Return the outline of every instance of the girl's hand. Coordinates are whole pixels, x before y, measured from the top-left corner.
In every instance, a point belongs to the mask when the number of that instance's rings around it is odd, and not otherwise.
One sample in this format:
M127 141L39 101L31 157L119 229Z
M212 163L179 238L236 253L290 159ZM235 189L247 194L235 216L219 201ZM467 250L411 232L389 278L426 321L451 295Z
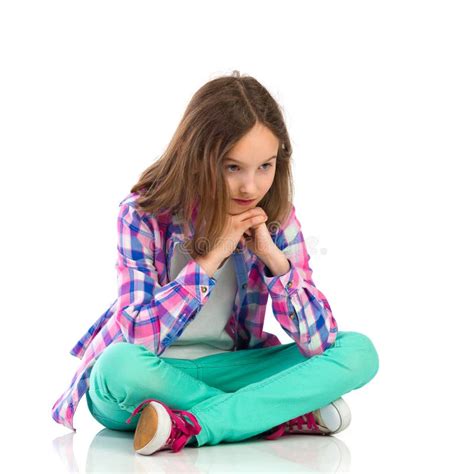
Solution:
M218 242L211 252L216 255L222 261L233 253L238 244L242 240L244 232L254 226L264 223L268 218L262 208L257 207L248 210L240 214L234 215L228 215L228 219L223 234L219 237Z
M271 253L275 246L265 222L252 226L247 230L246 230L240 240L241 245L245 246L251 250L258 257L262 259Z

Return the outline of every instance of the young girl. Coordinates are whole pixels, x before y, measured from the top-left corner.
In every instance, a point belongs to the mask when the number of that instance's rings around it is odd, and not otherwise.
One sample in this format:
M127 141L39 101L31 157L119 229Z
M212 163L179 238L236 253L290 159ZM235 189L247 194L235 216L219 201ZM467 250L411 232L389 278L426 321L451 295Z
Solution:
M306 245L292 200L291 145L280 107L257 79L234 72L231 76L223 76L207 82L194 94L164 155L149 167L118 206L118 297L70 351L82 361L69 387L52 407L53 419L75 431L72 417L84 392L91 415L105 427L117 430L134 430L134 450L145 455L167 449L177 452L185 446L215 445L221 442L234 442L253 437L274 439L286 433L330 435L346 428L351 421L350 409L340 396L368 383L378 371L379 361L375 347L367 336L357 332L339 332L328 302L313 280ZM294 342L282 344L276 336L263 330L265 311L269 295L274 317Z

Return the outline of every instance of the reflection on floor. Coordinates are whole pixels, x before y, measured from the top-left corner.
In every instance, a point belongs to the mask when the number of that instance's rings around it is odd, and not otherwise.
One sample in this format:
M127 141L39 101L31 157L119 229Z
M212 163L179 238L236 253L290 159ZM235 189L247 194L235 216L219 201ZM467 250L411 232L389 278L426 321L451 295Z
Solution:
M133 449L133 432L122 432L103 428L93 439L88 449L84 467L86 472L122 472L207 473L228 471L231 466L237 471L246 473L271 471L286 472L350 472L350 452L345 443L336 436L286 435L276 440L251 439L235 443L222 443L215 446L185 447L181 452L161 451L149 456L143 456L135 453ZM75 456L73 444L76 433L72 432L53 440L54 449L61 460L65 472L80 472L80 466Z

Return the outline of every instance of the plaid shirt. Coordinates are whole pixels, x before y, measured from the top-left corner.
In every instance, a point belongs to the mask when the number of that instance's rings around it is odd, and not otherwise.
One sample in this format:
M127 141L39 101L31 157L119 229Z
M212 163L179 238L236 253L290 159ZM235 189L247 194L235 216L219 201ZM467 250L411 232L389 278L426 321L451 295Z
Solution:
M52 407L52 416L55 421L75 431L73 417L80 400L88 388L91 369L99 356L108 345L121 341L142 345L159 355L180 336L188 323L195 318L211 294L216 283L194 259L190 259L174 280L169 282L168 271L175 246L184 242L185 238L193 235L197 208L193 209L189 231L186 235L181 221L172 213L157 215L139 211L135 204L138 193L130 193L119 203L117 259L118 297L69 352L82 360L69 386ZM240 242L232 256L238 287L232 311L225 329L234 341L233 351L281 345L277 336L263 330L267 301L270 293L273 313L283 329L296 343L301 353L307 357L322 353L335 342L338 328L327 299L314 285L307 249L294 206L289 217L271 238L288 259L291 269L281 276L273 276L268 267L247 248L242 248Z

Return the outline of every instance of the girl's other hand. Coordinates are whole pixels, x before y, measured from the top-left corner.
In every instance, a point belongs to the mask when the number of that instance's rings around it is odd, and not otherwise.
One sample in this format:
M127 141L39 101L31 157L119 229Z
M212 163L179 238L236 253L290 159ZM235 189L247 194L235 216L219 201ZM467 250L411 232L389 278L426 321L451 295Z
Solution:
M242 242L244 232L248 232L252 228L259 226L266 228L264 224L268 217L262 208L256 207L239 214L235 215L228 214L228 221L223 233L219 238L216 247L211 251L222 257L223 260L232 254L236 248L239 242ZM260 230L258 235L262 235L262 230Z

